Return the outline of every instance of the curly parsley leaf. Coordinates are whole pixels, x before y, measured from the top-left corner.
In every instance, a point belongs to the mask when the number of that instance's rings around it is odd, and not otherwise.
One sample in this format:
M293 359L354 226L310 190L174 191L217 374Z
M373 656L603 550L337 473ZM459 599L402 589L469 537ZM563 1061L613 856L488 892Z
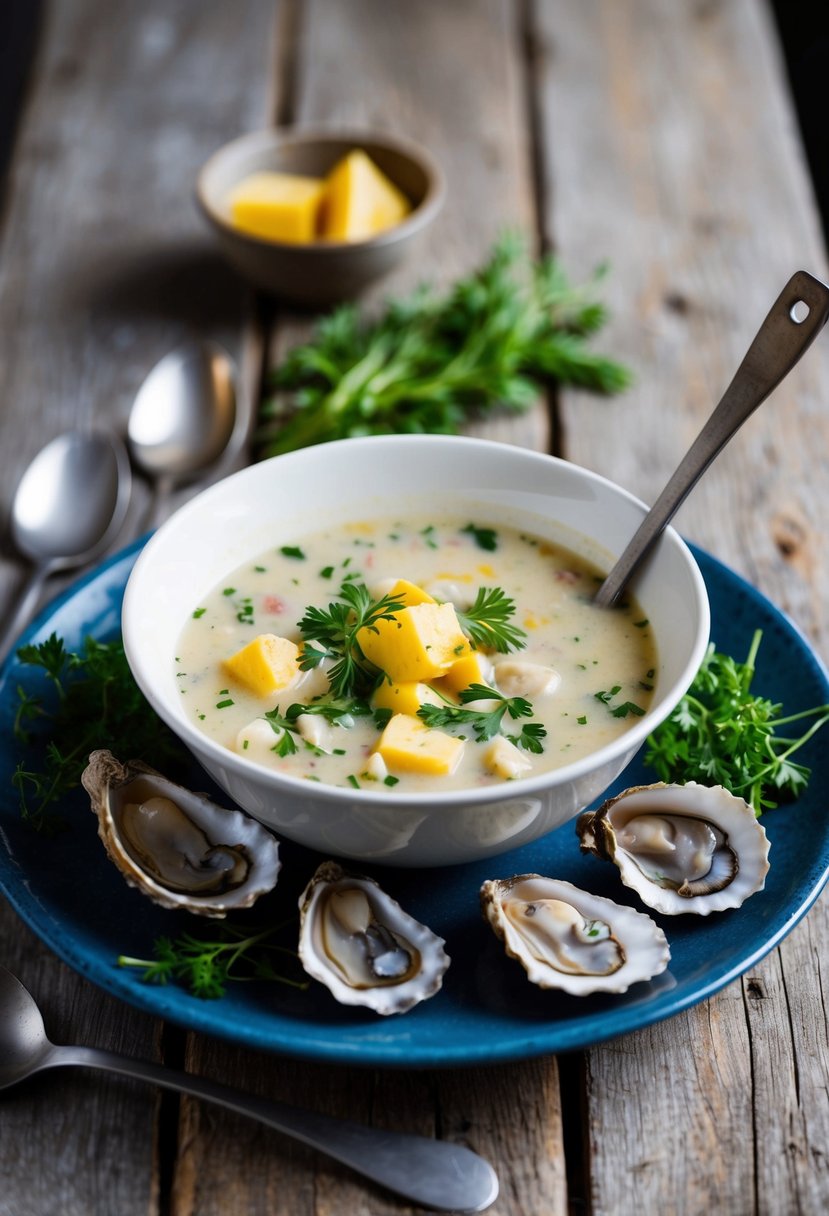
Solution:
M329 603L327 610L310 605L298 625L304 640L300 668L310 671L326 659L332 662L327 676L333 698L365 697L371 692L379 676L378 669L365 658L356 639L361 629L375 629L379 619L390 620L405 604L388 594L376 600L362 582L344 582L338 593L338 602Z
M476 646L492 648L501 653L523 648L526 633L510 622L515 612L515 602L499 587L490 588L480 587L474 602L468 610L455 610L463 631Z
M460 692L460 705L447 704L442 706L427 704L421 705L417 715L427 726L438 728L471 725L477 741L485 741L500 733L505 716L513 720L533 716L533 707L529 701L521 697L508 697L491 687L475 683ZM539 754L543 749L541 741L546 735L546 728L540 722L523 725L519 734L506 736L516 745ZM471 708L471 702L490 702L485 707Z
M777 805L772 795L798 796L807 783L811 770L791 758L829 719L829 704L784 716L781 705L751 692L762 631L756 630L746 659L743 663L715 650L714 643L710 644L695 679L675 710L648 738L645 762L664 782L696 780L708 784L719 784L747 800L758 816ZM804 732L795 736L777 734L779 728L810 719L814 719Z

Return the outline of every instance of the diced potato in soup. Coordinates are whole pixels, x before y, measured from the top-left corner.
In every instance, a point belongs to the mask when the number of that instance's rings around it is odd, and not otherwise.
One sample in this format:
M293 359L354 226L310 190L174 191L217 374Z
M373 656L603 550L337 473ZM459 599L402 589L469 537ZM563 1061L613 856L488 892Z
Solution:
M602 576L597 567L572 551L514 528L475 521L419 519L342 525L263 553L234 571L195 608L180 637L175 669L187 711L199 728L228 749L294 777L348 787L416 792L502 783L569 764L617 738L649 708L657 659L650 626L634 600L611 612L594 607L591 598ZM463 588L463 595L442 599L441 588Z

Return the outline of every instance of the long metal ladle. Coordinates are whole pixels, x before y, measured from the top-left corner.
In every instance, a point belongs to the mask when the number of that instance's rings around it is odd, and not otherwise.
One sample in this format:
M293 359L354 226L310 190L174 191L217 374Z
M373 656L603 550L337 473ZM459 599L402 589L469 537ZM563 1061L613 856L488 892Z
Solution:
M43 1070L71 1065L103 1069L205 1099L257 1120L337 1160L375 1182L413 1202L440 1211L479 1212L490 1206L498 1195L498 1179L493 1169L484 1159L462 1145L370 1127L238 1092L207 1079L166 1068L156 1063L128 1058L100 1049L81 1046L56 1046L48 1040L39 1008L30 993L9 971L0 965L0 1089L7 1088Z
M740 427L790 371L811 344L829 317L829 288L804 270L793 275L770 310L720 402L595 595L595 603L606 608L613 605L642 561L698 480Z
M15 492L10 519L11 539L18 550L32 561L33 568L0 638L0 660L4 658L35 606L45 580L54 573L88 563L101 554L114 539L124 520L130 499L131 472L125 447L116 437L98 432L71 431L55 438L40 451L25 472Z

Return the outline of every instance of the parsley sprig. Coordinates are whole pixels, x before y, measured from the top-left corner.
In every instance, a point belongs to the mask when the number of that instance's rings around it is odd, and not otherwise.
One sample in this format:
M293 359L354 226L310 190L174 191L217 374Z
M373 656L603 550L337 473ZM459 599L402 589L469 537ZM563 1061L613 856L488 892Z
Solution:
M54 806L78 785L90 752L96 748L108 748L116 754L152 755L156 764L181 758L181 746L147 703L132 677L120 639L104 643L88 637L79 651L71 651L54 631L44 642L21 647L17 653L20 662L43 674L46 682L37 687L35 678L18 687L18 706L13 728L15 739L24 752L11 779L18 794L22 818L34 829L49 834L66 826L63 818L55 813Z
M421 705L417 715L427 726L441 728L447 726L471 725L477 741L486 741L501 732L504 719L507 714L512 721L531 716L534 711L531 703L523 697L508 697L492 687L475 683L459 693L460 705L447 704L442 706L427 704ZM546 735L546 728L540 723L523 724L518 735L505 733L507 738L517 746L536 754L543 752L542 740ZM485 701L496 703L486 708L470 709L470 702Z
M515 610L515 602L499 587L490 588L480 587L474 602L468 610L457 609L456 613L462 629L476 646L492 648L502 654L523 647L526 633L510 622Z
M276 969L275 961L296 960L296 951L273 940L289 921L262 929L253 929L225 921L214 929L210 938L203 939L187 931L174 939L164 936L158 938L153 945L153 959L143 959L121 954L116 961L120 967L143 968L143 982L165 985L171 981L181 983L201 999L217 999L225 995L228 982L259 980L274 981L303 990L308 987L309 980L293 978Z
M507 235L497 242L484 266L440 295L424 287L407 299L390 302L378 319L365 319L354 305L342 305L319 323L310 341L291 350L273 376L274 395L261 404L257 442L259 456L270 456L330 440L357 435L424 432L455 433L467 414L499 407L518 412L533 406L543 388L552 380L608 394L620 391L631 381L627 369L591 348L587 340L605 323L606 310L595 294L602 269L585 285L573 286L557 260L549 256L534 262L522 237Z
M405 605L388 594L376 600L362 582L343 582L338 593L338 602L331 602L326 609L309 605L298 625L304 640L300 662L301 670L312 670L325 660L331 660L332 664L327 674L333 698L366 697L376 684L379 674L377 668L365 658L356 638L362 628L375 629L380 619L390 620Z
M332 697L328 696L308 704L291 703L283 715L277 707L262 716L271 724L277 737L272 750L282 758L296 753L300 744L319 755L320 749L301 736L297 722L299 717L306 714L321 716L330 724L348 728L352 726L356 717L369 716L372 712L367 702L357 698Z
M763 631L756 630L745 662L716 651L711 643L695 679L674 712L649 737L644 761L665 781L696 781L721 784L750 803L758 816L777 805L772 796L777 793L796 797L807 784L811 770L791 758L829 719L829 704L789 715L781 715L782 705L750 692ZM794 737L777 734L779 729L810 718L815 719L803 733Z

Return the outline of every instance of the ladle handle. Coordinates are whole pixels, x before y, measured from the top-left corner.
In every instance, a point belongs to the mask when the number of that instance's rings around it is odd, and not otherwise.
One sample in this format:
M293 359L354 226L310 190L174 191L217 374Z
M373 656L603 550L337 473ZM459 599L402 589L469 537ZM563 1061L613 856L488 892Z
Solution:
M27 623L39 600L45 581L55 567L54 562L46 561L38 564L31 569L20 593L11 617L4 627L0 636L0 664L4 661L19 634Z
M236 1091L215 1082L151 1062L128 1058L100 1049L78 1046L52 1046L40 1063L39 1069L75 1065L104 1069L214 1102L236 1113L249 1116L337 1160L371 1180L416 1203L440 1211L481 1212L498 1197L498 1179L489 1163L466 1147L445 1141L367 1126Z
M829 317L829 288L804 270L793 275L770 310L721 400L662 492L596 594L595 601L600 606L610 607L623 591L629 579L698 480L737 430L784 378L812 343Z

